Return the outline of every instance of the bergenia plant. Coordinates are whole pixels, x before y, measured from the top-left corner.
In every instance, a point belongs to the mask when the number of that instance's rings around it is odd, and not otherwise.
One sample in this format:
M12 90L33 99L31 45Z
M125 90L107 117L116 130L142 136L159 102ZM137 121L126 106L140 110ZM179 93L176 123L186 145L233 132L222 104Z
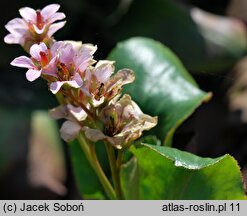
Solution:
M5 37L5 42L11 44L20 44L29 54L29 56L20 56L12 61L11 65L19 67L27 68L26 77L28 81L34 81L40 77L46 80L49 88L52 93L56 95L60 104L58 107L50 110L50 115L56 119L66 119L60 130L61 136L66 142L70 142L77 138L80 143L83 150L99 178L109 198L114 199L123 197L119 180L119 168L116 169L116 154L122 160L124 151L130 147L135 140L141 137L143 131L153 128L157 123L157 117L152 117L143 113L136 103L126 94L122 95L122 89L123 85L133 82L135 78L134 72L129 69L122 69L114 74L114 62L105 60L99 61L94 60L93 55L97 48L91 44L83 44L82 42L68 41L57 41L51 36L64 25L66 21L55 23L54 22L65 18L65 14L57 12L60 6L56 4L51 4L40 10L35 10L27 7L21 8L19 12L22 18L16 18L10 21L5 27L11 33ZM104 173L95 154L95 146L97 141L102 141L99 145L105 144L111 163L114 187L111 184ZM121 161L117 162L121 165Z
M53 34L65 25L65 14L57 11L61 7L57 4L51 4L40 10L36 10L26 7L19 10L21 17L13 19L5 26L9 33L4 39L7 44L20 44L28 54L15 58L10 65L27 68L26 75L27 80L32 82L40 78L44 79L47 83L49 91L56 96L59 105L49 111L51 117L55 119L65 119L60 130L61 138L71 146L75 143L79 144L80 149L101 186L99 190L104 194L98 198L119 199L233 199L243 199L244 195L239 169L234 159L228 155L216 159L202 158L176 149L163 146L158 139L149 135L142 138L143 132L153 128L158 124L158 118L154 115L159 115L159 126L155 133L164 139L164 145L171 145L172 135L181 122L192 113L199 104L210 99L211 95L201 91L176 57L164 46L150 39L136 38L124 42L113 51L115 59L95 61L94 56L98 46L76 41L57 41L53 38ZM102 146L108 157L108 162L109 172L105 167L106 161L99 160L98 146ZM143 100L153 115L144 114L132 97L136 99L143 107ZM122 61L122 65L130 65L135 71L125 68L115 71L116 61ZM135 73L146 81L138 82L141 87L137 88L134 83ZM96 198L99 191L95 190L85 198ZM122 89L132 85L132 90L125 94ZM81 178L77 178L78 185L87 186L80 182ZM83 168L79 168L76 173L83 172ZM77 163L77 167L86 165ZM85 179L88 173L83 175ZM162 87L164 91L160 94Z

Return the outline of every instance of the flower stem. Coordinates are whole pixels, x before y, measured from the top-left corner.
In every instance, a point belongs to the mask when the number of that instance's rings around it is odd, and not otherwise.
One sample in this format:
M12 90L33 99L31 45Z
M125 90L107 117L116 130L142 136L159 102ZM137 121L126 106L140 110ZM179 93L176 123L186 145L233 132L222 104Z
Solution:
M95 150L95 146L91 144L89 146L83 134L81 132L78 136L78 140L87 158L91 165L98 177L106 193L110 199L115 200L116 198L116 194L111 184L105 174L98 160L97 155Z
M112 174L113 182L116 193L117 199L122 200L124 199L121 187L120 178L120 167L117 162L115 154L114 148L111 144L107 143L105 143L106 148L110 165L111 170ZM119 153L121 152L123 151L119 151ZM118 162L121 163L121 161Z
M119 172L122 164L122 163L124 155L124 151L123 150L119 150L121 151L118 151L118 155L116 164L117 168L118 170L119 168Z

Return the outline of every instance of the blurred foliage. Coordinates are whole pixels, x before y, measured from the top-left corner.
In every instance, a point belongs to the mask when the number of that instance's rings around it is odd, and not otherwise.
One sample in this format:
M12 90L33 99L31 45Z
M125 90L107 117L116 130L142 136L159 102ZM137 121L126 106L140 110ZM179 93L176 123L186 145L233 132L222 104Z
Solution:
M111 37L114 43L127 38L135 36L146 36L158 40L166 45L174 51L186 66L186 68L194 72L217 72L225 70L234 64L246 51L247 46L246 37L246 30L241 22L224 17L216 16L195 8L182 5L170 0L153 0L151 5L149 0L134 0L130 6L127 13L124 14L116 25L106 31L109 38Z
M28 153L28 176L30 184L34 187L45 187L49 189L55 193L61 195L66 195L66 189L64 185L66 179L66 170L65 157L57 125L55 120L50 117L47 111L36 110L32 113L31 120L31 132L29 140Z
M0 128L0 149L1 147L0 156L0 175L9 168L15 163L26 157L23 150L24 146L27 146L29 127L29 121L30 117L28 112L18 109L5 109L0 107L0 117L1 121Z

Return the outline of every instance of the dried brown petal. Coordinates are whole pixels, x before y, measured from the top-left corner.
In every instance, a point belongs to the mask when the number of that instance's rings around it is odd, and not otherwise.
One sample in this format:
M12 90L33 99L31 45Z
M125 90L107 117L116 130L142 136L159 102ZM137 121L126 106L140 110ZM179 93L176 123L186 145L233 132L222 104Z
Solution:
M113 75L105 85L105 98L109 101L116 96L116 95L121 94L122 88L122 86L133 82L135 80L135 76L133 71L129 69L123 69L119 71L114 75Z
M104 108L103 109L100 114L100 119L104 126L104 132L97 129L84 128L85 133L87 138L94 142L101 140L107 141L117 148L119 149L124 147L128 147L129 144L141 136L144 130L149 130L157 124L157 117L152 117L143 113L136 103L132 101L129 95L125 94L121 99L114 103L112 103Z

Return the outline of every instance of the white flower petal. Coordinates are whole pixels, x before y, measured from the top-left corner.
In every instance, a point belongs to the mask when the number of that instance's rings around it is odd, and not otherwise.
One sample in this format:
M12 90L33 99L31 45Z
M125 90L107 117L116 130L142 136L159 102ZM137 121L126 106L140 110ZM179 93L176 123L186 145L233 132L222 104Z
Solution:
M20 18L16 18L14 19L13 19L6 24L5 27L10 33L22 35L28 30L28 26L26 22L22 19Z
M87 59L85 60L84 61L83 56L82 58L78 58L78 60L75 60L75 64L76 66L75 70L77 71L78 69L82 72L83 72L88 68L89 64L89 63L92 58L93 57L89 56L85 58Z
M83 44L81 48L83 50L88 50L92 56L96 51L97 49L97 45L92 45L94 44L86 43L88 44Z
M105 88L107 92L106 96L108 99L112 99L113 98L118 94L119 94L119 91L121 91L123 85L125 85L134 81L135 80L135 76L133 71L128 69L122 69L112 76L110 78L105 84Z
M101 61L98 61L95 67L98 68L103 67L109 64L110 66L111 64L113 68L113 66L115 62L116 61L103 60L99 60Z
M6 24L5 27L11 34L8 34L4 39L5 43L12 44L19 44L24 45L26 36L28 33L28 28L27 24L23 19L19 18L14 18L16 19L13 19Z
M19 36L17 36L13 34L8 34L8 35L4 37L4 42L8 44L19 44L23 45L24 41L23 43L23 38Z
M65 63L63 64L68 65L72 63L73 61L73 60L75 53L72 45L68 43L66 44L62 47L60 48L59 53L60 58L59 56L59 58L60 62Z
M74 107L73 105L69 104L67 106L69 111L73 116L75 118L79 121L82 121L86 119L87 117L87 113L80 107Z
M60 6L59 4L52 4L48 5L41 10L41 14L45 21L49 19L51 19L49 18L53 15L59 10Z
M60 22L52 24L50 26L47 35L48 33L49 38L50 37L56 32L63 27L66 23L66 21L62 21L64 22Z
M36 19L37 15L35 10L29 7L23 7L25 8L21 8L19 11L20 15L27 21L30 21L34 23L36 22Z
M30 69L26 72L26 76L27 80L31 82L35 80L40 77L41 73L41 71L40 70L36 70Z
M135 116L139 116L143 114L143 113L139 106L132 100L131 99L131 104L133 112L134 117Z
M21 67L25 68L34 69L35 67L31 59L25 56L21 56L19 57L14 59L10 64L13 66Z
M33 23L33 27L35 31L37 34L41 34L44 33L45 29L46 29L46 25L43 26L42 29L40 29L34 24Z
M43 43L37 44L35 44L31 46L30 51L30 55L34 58L39 61L41 60L40 53L41 52L45 52L46 54L47 50L47 45L46 47L45 43L41 42Z
M70 86L74 88L80 88L81 86L77 81L73 80L71 81L65 81L64 83L69 85Z
M92 105L95 107L97 107L101 105L105 100L104 96L103 96L98 100L97 100L93 98L92 99Z
M140 120L141 118L144 122L144 124L142 130L149 130L157 125L158 121L158 118L156 117L152 117L148 115L144 114L143 113L140 117Z
M68 84L70 86L74 88L79 88L81 87L81 83L79 83L75 80L70 80L72 81L57 81L50 84L50 89L53 94L56 94L64 84Z
M81 127L78 123L70 121L65 121L62 126L60 130L60 132L62 139L66 141L67 142L71 141L76 138L81 129Z
M74 60L75 64L75 70L85 71L89 64L93 64L94 62L93 57L93 53L96 51L97 47L89 44L83 44Z
M79 73L76 73L74 76L73 80L76 82L75 87L76 88L78 88L82 86L83 85L83 81Z
M56 81L58 82L54 82L50 84L50 91L54 94L56 94L58 92L65 82L63 81Z
M64 13L58 12L60 13L55 13L55 14L51 16L47 23L50 24L50 23L54 23L56 21L64 19L66 17Z
M68 43L72 45L74 50L76 51L74 52L79 52L79 51L82 47L83 45L81 41L75 41L69 40L65 40L64 43Z
M52 56L57 56L60 50L65 44L65 42L63 41L60 41L56 42L52 45L50 49Z
M109 79L113 73L114 72L114 68L113 63L115 62L107 61L99 61L99 62L96 66L96 68L93 73L96 77L97 81L101 83L104 83L109 80Z

